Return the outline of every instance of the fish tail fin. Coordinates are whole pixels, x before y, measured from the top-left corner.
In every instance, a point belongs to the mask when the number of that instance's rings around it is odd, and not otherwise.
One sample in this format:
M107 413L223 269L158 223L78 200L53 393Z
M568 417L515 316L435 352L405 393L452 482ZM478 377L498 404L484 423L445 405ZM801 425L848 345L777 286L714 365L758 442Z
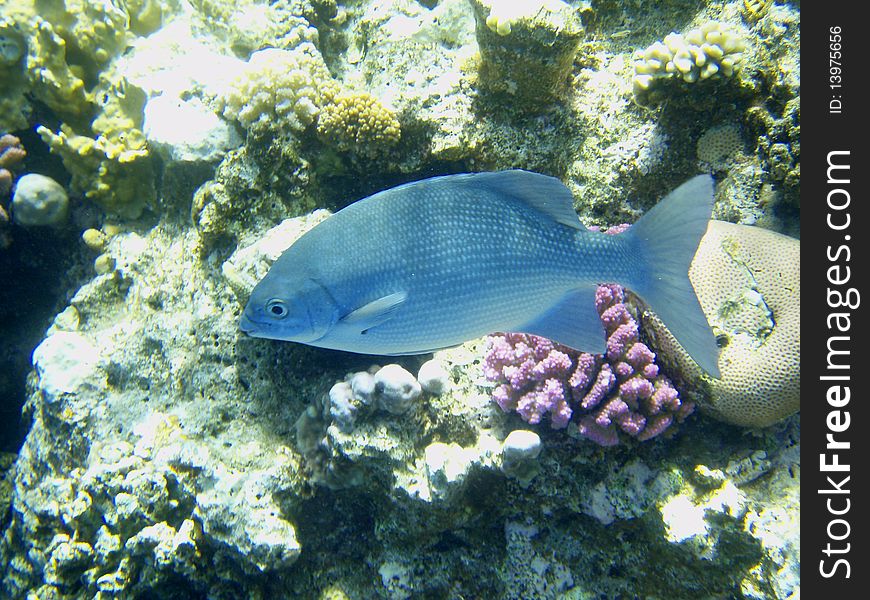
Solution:
M698 365L711 375L718 378L718 346L688 275L689 268L711 217L713 201L713 179L708 175L700 175L689 180L674 190L648 212L624 234L643 261L636 281L626 282L627 286L644 300Z

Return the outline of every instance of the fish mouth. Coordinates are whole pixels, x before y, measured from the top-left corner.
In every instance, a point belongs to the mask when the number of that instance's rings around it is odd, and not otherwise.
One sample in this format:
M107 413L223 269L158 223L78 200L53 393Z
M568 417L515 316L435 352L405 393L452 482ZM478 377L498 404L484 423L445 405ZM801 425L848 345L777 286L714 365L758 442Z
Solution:
M244 313L239 320L239 329L244 333L250 335L256 330L256 326L254 322Z

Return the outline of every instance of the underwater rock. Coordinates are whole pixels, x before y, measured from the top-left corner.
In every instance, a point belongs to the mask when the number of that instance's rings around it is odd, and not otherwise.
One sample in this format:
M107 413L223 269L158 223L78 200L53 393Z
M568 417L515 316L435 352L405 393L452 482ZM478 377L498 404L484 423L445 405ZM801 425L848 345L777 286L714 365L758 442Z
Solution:
M222 158L226 151L241 145L243 140L229 124L222 120L199 100L195 98L187 100L165 94L148 100L145 106L143 132L150 145L156 149L165 160L172 162L213 162Z
M375 394L377 390L374 376L371 372L356 372L352 375L349 382L354 396L361 402L366 405L371 405L375 398Z
M22 58L25 54L26 50L26 43L22 34L11 27L6 25L5 22L0 22L0 69L6 69L15 66Z
M714 77L731 78L743 60L743 53L748 49L743 35L735 26L711 20L700 27L691 29L684 34L673 32L664 37L663 41L656 42L644 50L636 52L634 65L635 75L633 81L635 95L639 102L649 101L649 93L659 79L678 78L687 83L692 83Z
M327 143L344 152L350 152L371 158L384 154L397 144L401 136L400 124L394 113L368 92L337 95L331 102L324 105L317 119L317 133Z
M403 414L413 407L414 403L422 394L422 388L420 384L412 374L400 366L393 364L381 368L374 374L375 388L378 393L379 407L394 415Z
M699 138L697 144L697 157L700 162L715 169L722 169L731 158L742 150L743 143L739 126L735 123L725 123L707 129Z
M483 431L474 445L464 447L456 443L435 442L425 447L424 453L425 469L428 489L423 498L438 499L461 496L466 486L470 473L475 469L491 469L499 453L500 447L498 440Z
M329 402L329 413L331 417L343 430L348 431L352 429L356 418L356 414L359 409L358 402L355 402L355 393L348 382L344 381L335 384L330 390L328 394Z
M466 452L462 447L455 443L449 444L441 442L436 442L426 447L425 454L426 468L429 486L435 497L443 496L451 485L455 486L467 473L474 459L473 453Z
M433 359L424 363L420 368L418 372L417 378L424 391L436 395L440 395L450 388L450 379L449 374L440 361Z
M39 174L26 174L17 180L11 206L13 219L18 224L24 226L59 226L66 222L69 212L69 200L65 189L52 178Z
M519 481L522 486L526 487L535 476L540 472L541 466L537 460L543 447L540 437L537 433L527 430L512 430L503 442L501 450L502 456L502 471L507 475Z
M628 438L644 441L651 440L685 420L694 410L693 402L683 402L670 380L659 372L655 354L640 340L638 323L625 301L625 290L615 283L596 287L595 304L608 338L606 354L598 355L581 352L536 335L512 333L488 336L483 368L486 378L499 384L493 392L493 399L504 412L516 411L527 423L536 424L549 414L551 428L558 429L567 427L573 418L581 435L602 446L612 446Z
M671 492L672 488L666 474L654 472L649 466L639 459L634 459L622 465L617 471L610 473L590 489L581 502L583 512L599 521L603 525L608 525L618 520L622 521L637 518L644 514L662 494Z
M20 167L26 156L26 152L18 138L10 134L2 134L0 137L0 200L5 200L6 194L11 190L14 179L14 173L16 169ZM0 215L0 222L8 220L8 215ZM3 204L0 202L0 210L3 210Z
M33 352L33 364L39 376L40 389L44 392L44 398L50 402L58 399L62 394L73 393L91 377L95 375L99 359L99 351L85 336L74 332L57 332L47 337Z
M338 92L338 84L333 80L321 55L313 44L306 42L292 49L266 48L253 53L245 67L232 82L226 94L221 100L224 118L236 120L247 129L286 127L299 133L315 120L323 106L331 101Z

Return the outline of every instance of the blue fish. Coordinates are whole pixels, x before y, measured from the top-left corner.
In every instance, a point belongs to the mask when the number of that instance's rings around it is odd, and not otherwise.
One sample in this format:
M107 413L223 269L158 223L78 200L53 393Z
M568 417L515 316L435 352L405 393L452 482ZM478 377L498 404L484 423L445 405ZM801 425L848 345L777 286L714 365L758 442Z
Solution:
M597 284L618 283L634 292L657 314L688 353L706 372L718 377L718 346L688 277L688 269L711 216L714 183L709 175L696 176L676 189L624 233L615 236L586 230L573 209L571 192L556 178L521 170L440 176L402 185L374 194L342 209L303 235L281 255L253 290L240 321L241 330L254 337L284 340L365 354L396 355L428 353L496 331L524 332L546 337L581 351L604 353L607 339L593 301Z

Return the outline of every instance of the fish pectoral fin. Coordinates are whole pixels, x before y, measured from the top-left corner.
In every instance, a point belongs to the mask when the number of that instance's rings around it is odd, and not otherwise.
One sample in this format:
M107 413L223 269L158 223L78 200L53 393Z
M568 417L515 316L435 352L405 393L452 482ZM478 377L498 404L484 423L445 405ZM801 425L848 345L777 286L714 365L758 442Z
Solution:
M395 312L405 301L408 295L406 291L400 291L381 297L362 306L345 315L341 320L344 324L350 324L358 328L362 331L368 330L387 321L394 316Z
M542 336L581 351L596 354L603 354L606 350L606 334L595 305L595 285L572 290L532 321L520 328L521 332Z

